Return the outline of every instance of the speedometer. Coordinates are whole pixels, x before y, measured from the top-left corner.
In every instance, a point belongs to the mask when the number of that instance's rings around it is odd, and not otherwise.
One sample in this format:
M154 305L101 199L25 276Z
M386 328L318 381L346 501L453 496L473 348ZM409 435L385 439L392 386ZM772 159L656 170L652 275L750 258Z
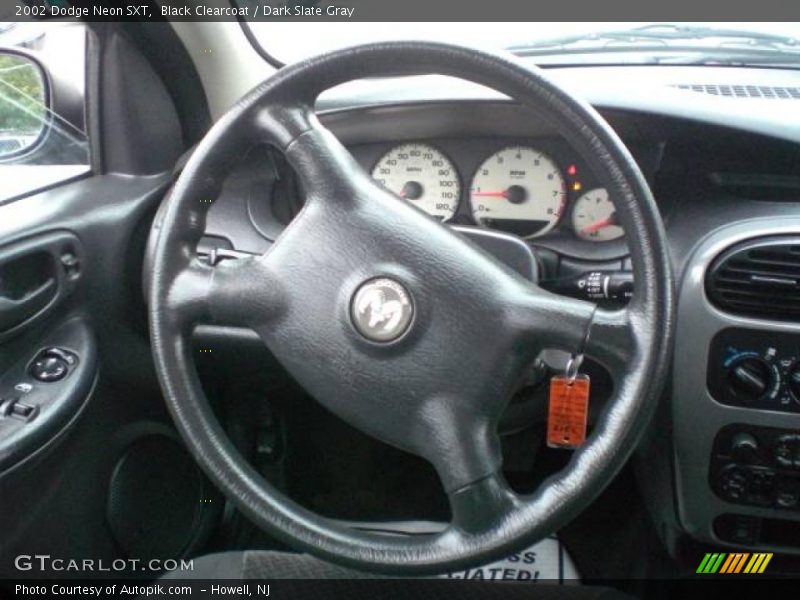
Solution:
M373 178L392 192L432 215L443 220L448 220L454 215L457 208L461 190L458 175L455 168L448 158L438 150L426 144L412 143L394 147L381 158L375 166L372 173Z
M514 233L523 237L535 237L549 231L558 223L563 211L566 195L565 182L557 165L545 154L531 147L515 146L500 150L485 160L478 169L473 179L470 194L472 213L477 223L489 227Z

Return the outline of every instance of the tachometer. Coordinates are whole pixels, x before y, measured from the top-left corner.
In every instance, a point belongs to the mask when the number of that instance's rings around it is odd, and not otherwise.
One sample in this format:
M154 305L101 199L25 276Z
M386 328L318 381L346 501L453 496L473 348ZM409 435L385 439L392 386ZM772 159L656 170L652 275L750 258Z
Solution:
M448 158L438 150L426 144L412 143L397 146L393 148L381 158L375 166L372 173L373 178L397 195L432 215L443 220L448 220L454 215L457 208L461 190L457 171Z
M534 237L550 231L558 222L562 214L566 195L565 182L559 169L552 159L535 148L516 146L498 151L483 162L478 169L473 179L470 194L473 217L481 225L510 232L525 237Z
M577 236L585 240L594 242L609 241L620 238L624 233L623 229L618 224L616 218L616 209L605 188L598 188L589 191L582 195L575 203L572 213L572 222L574 230Z

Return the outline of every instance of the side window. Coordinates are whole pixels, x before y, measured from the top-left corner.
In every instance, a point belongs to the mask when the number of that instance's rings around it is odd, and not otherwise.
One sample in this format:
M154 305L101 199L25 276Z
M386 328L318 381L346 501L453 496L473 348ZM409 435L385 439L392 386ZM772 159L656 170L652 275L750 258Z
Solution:
M86 30L81 23L0 23L0 202L23 196L64 181L87 174L90 170L89 149L85 125L85 86Z
M44 75L33 60L23 55L6 52L0 55L0 159L7 159L15 155L22 154L34 146L44 130L47 101Z

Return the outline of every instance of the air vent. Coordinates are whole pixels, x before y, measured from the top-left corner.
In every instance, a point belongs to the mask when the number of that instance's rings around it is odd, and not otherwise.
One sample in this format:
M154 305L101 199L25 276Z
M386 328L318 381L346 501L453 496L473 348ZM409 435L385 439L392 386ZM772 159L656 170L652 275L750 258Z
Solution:
M752 98L786 100L800 99L800 87L765 86L749 85L730 85L708 84L678 84L671 86L680 89L723 97L742 98Z
M709 297L716 306L729 312L748 316L765 317L776 320L800 320L800 237L772 237L751 240L728 249L714 261L706 276L706 290Z

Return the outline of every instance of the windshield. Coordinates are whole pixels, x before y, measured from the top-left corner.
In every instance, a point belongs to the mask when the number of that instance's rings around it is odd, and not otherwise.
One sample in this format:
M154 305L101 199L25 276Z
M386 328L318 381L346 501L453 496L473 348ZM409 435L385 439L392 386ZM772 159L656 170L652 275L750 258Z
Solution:
M509 50L519 55L537 57L539 63L578 64L597 62L612 64L652 62L738 64L800 63L800 24L751 22L741 23L675 23L631 22L582 23L568 22L531 23L517 22L495 23L416 23L391 22L381 23L343 22L337 23L286 21L250 22L251 28L257 41L266 52L280 62L289 63L320 53L355 44L386 40L411 39L447 42L491 50Z

